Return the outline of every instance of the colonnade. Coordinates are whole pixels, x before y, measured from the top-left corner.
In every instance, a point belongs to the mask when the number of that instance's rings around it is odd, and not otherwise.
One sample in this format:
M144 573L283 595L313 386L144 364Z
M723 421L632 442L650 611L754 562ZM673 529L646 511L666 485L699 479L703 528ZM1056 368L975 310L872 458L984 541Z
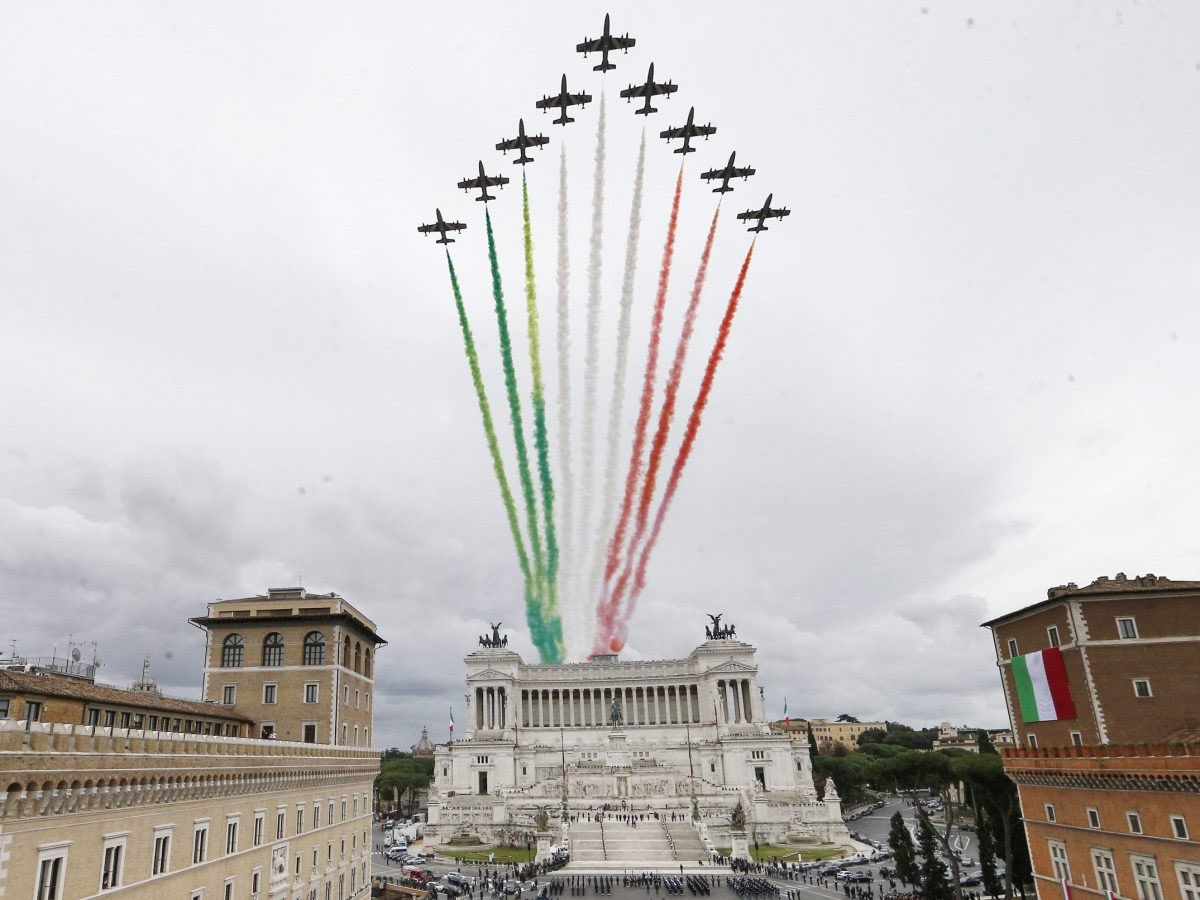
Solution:
M624 687L521 689L520 727L532 728L549 727L605 726L609 724L615 699L619 705L624 726L642 725L696 724L701 722L700 702L697 685L667 685Z
M719 715L721 716L721 724L738 724L754 722L756 718L753 697L753 688L750 678L719 680L716 685Z
M508 700L506 688L501 687L476 687L475 692L475 726L477 730L490 729L502 729L507 727L507 704Z

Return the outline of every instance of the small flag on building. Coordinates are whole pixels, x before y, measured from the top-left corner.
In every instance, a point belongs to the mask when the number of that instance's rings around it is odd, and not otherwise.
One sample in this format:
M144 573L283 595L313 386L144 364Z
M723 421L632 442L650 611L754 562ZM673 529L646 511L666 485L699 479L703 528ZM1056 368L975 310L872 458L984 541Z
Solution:
M1077 715L1070 692L1066 670L1061 649L1056 646L1035 653L1013 657L1011 662L1022 719L1026 723L1075 719Z
M788 706L786 696L784 702L784 706L783 710L784 714L784 721L785 725L790 723L790 720L788 712Z
M450 707L449 722L449 730L451 738L453 738L454 728L454 722L453 711Z

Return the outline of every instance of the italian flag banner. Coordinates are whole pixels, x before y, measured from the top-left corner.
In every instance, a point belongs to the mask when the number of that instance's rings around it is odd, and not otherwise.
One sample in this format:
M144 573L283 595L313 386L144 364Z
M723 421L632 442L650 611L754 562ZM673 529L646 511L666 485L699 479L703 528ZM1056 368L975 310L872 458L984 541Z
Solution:
M1035 653L1013 657L1011 661L1022 718L1027 723L1075 719L1077 715L1070 693L1068 681L1061 649L1056 646Z

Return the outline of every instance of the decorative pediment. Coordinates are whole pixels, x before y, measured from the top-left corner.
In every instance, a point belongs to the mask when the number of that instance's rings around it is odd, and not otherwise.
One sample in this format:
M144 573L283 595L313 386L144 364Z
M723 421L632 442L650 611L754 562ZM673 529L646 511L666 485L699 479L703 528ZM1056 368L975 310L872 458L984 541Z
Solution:
M735 661L731 660L706 670L706 674L719 674L734 673L738 674L749 673L755 673L756 667Z
M509 681L513 680L513 675L493 669L488 669L480 672L472 674L467 677L467 682L487 680L505 680Z

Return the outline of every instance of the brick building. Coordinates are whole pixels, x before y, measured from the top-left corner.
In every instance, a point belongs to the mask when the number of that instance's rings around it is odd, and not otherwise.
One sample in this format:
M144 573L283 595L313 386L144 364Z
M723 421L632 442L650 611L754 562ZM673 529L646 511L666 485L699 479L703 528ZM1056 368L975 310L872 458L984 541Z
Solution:
M1039 897L1059 899L1067 886L1074 898L1112 895L1149 900L1200 900L1200 675L1200 581L1178 582L1151 575L1133 578L1102 577L1082 588L1072 584L1049 589L1046 599L983 624L992 630L1001 679L1017 747L1003 750L1006 771L1018 785Z

